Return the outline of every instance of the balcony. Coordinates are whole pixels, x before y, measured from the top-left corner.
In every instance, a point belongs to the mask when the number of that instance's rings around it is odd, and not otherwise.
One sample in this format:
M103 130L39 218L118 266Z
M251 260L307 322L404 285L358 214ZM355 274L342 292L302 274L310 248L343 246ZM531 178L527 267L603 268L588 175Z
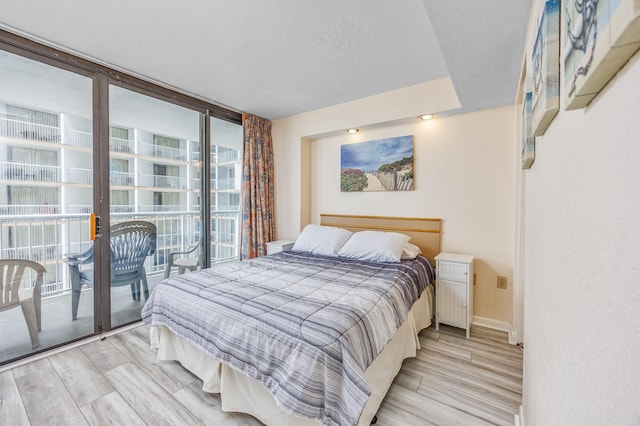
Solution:
M187 179L183 177L165 176L149 174L139 174L139 180L136 186L143 187L161 188L176 189L186 189Z
M186 151L182 149L167 147L153 144L143 143L138 143L138 154L140 155L158 158L162 158L171 160L184 161L186 160Z
M86 251L92 244L89 238L89 214L28 214L44 207L60 210L60 206L1 206L0 221L0 257L5 258L29 259L40 262L47 266L49 282L57 289L53 292L43 291L43 299L70 291L68 280L68 269L62 259L65 253ZM112 222L116 223L131 220L146 220L156 224L158 231L158 244L156 254L147 260L147 272L150 276L163 274L166 263L163 256L165 252L186 249L193 241L198 239L200 215L199 211L189 212L180 211L181 206L154 206L158 211L142 213L112 213ZM212 221L216 230L212 232L212 244L236 245L239 226L239 212L235 211L218 212L214 213ZM91 206L67 206L67 210L86 209ZM127 209L133 208L128 206L113 206L112 211L120 207ZM229 260L228 257L213 259L217 261Z
M89 148L93 148L93 133L68 129L63 130L59 127L47 126L8 118L4 117L0 117L0 136L31 141L49 142L59 144L63 144L76 147ZM156 145L152 144L140 143L138 154L142 155L181 161L185 161L187 157L184 150ZM135 141L110 137L109 142L110 152L126 153L135 154ZM191 161L199 161L199 153L192 153Z
M48 166L33 164L10 162L0 162L0 177L8 180L36 182L45 182L60 183L61 168L56 166Z
M116 205L112 204L110 207L110 213L131 213L135 211L135 209L133 206L125 205Z
M73 130L66 129L64 132L64 137L62 142L67 145L85 148L93 148L93 137L92 133Z
M215 178L211 180L211 190L239 190L239 188L236 188L236 178Z
M117 138L111 137L109 143L110 151L114 152L127 153L134 153L134 141Z
M51 214L56 214L61 212L61 206L57 205L42 204L32 205L20 205L14 204L12 205L0 205L0 216L21 216L28 215Z
M93 184L93 170L90 169L72 168L69 167L64 170L63 177L63 182L66 183L76 184L91 185Z
M242 156L240 150L225 149L215 153L211 153L211 164L218 164L234 162L241 160Z
M0 117L0 136L8 137L18 139L23 139L33 141L39 141L55 143L61 143L61 129L58 127L47 126L11 119L4 117Z
M227 213L225 212L232 211L239 211L239 205L224 205L220 204L216 206L216 208L211 210L212 217L215 217L218 212Z
M45 204L29 205L15 205L0 205L0 216L46 215L55 214L89 214L93 212L93 205L65 205L65 206ZM179 212L183 210L183 207L178 205L170 206L165 205L159 206L150 205L152 206L140 206L140 211L152 212L167 211L172 211ZM135 207L128 205L122 205L112 204L110 207L110 213L131 213L135 212ZM191 212L199 212L199 206L193 206Z
M72 205L66 204L65 207L64 213L71 214L88 214L92 212L93 210L93 206L91 205ZM63 210L57 210L58 212Z
M141 212L180 212L184 210L184 207L180 205L174 205L164 204L162 205L139 205L137 209ZM197 213L199 209L193 210L191 212Z
M120 186L133 187L135 184L135 174L133 173L114 171L110 171L110 184L114 186Z

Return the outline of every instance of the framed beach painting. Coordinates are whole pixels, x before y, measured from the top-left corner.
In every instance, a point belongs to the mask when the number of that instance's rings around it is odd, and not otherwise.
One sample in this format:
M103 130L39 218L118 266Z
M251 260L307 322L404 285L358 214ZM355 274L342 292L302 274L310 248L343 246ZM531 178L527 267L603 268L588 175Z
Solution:
M565 0L563 9L563 45L565 109L570 110L585 107L591 102L617 72L640 47L640 0Z
M535 139L532 133L532 92L526 92L524 95L522 110L522 161L521 165L522 169L529 169L531 166L535 158Z
M542 136L559 110L560 92L560 20L559 16L560 6L559 0L546 0L545 5L536 36L531 59L533 84L532 99L532 126L533 136Z
M345 144L341 146L341 192L405 191L413 190L414 174L414 149L413 136L411 135L351 144Z

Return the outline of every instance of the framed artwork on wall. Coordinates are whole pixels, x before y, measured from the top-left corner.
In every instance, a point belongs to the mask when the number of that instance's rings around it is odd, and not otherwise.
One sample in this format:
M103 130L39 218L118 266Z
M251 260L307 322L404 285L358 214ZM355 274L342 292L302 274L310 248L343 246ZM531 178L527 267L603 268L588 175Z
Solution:
M547 0L540 20L531 58L533 83L532 100L532 126L534 136L542 136L559 110L560 92L559 88L560 78L560 46L560 35L559 0Z
M563 15L563 45L565 109L570 110L585 107L591 102L617 72L640 47L640 0L565 0Z
M414 149L413 136L411 135L351 144L345 144L341 146L341 192L405 191L413 190L414 174Z
M525 92L523 99L522 122L522 161L521 165L522 169L529 169L531 166L535 158L535 139L532 133L532 92Z

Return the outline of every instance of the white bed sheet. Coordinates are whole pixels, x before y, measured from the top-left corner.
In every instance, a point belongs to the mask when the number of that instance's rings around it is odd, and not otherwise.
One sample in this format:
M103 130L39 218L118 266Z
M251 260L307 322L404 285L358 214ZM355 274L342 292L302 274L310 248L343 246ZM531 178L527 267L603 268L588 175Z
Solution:
M177 361L203 381L203 391L211 393L220 393L223 411L248 413L268 425L278 425L315 426L322 424L316 419L311 419L283 411L276 403L274 399L261 382L236 371L227 365L223 364L196 348L185 339L173 333L166 327L151 327L151 344L153 348L158 348L158 360ZM418 333L430 325L434 312L434 287L430 284L418 300L414 304L406 320L395 333L393 338L365 371L365 375L372 392L357 423L362 426L369 425L376 413L393 380L401 368L404 359L416 356L416 352L420 347Z

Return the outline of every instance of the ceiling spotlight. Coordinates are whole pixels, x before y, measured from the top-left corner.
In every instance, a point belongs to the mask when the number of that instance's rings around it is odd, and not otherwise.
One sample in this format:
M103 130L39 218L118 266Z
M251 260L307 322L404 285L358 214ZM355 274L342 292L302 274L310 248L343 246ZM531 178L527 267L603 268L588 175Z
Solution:
M426 114L419 116L418 119L423 120L429 120L434 118L437 116L434 114Z
M352 134L358 133L359 131L359 130L355 128L351 128L347 130L347 133Z

